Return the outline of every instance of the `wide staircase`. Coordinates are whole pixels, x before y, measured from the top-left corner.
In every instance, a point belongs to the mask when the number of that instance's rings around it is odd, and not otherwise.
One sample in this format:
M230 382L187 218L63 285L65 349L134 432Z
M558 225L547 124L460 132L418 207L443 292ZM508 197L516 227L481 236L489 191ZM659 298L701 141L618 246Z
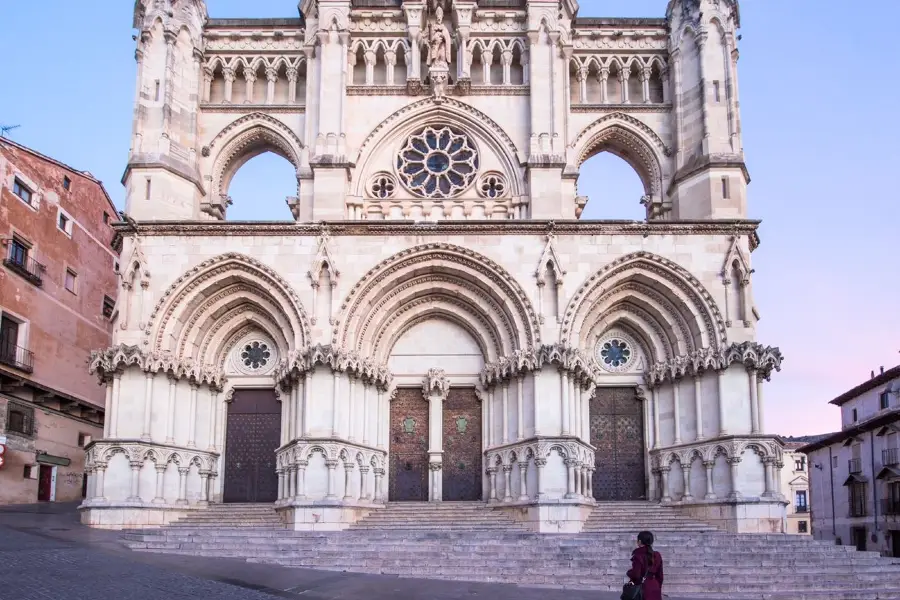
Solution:
M585 525L585 532L577 535L531 534L506 514L478 503L395 504L376 510L344 532L297 532L285 530L271 506L218 505L162 529L124 532L125 541L133 550L234 558L293 567L429 578L620 591L637 530L650 529L657 536L655 547L665 558L665 593L671 597L747 600L900 600L900 562L872 553L812 540L809 536L727 534L707 525L681 519L675 509L651 504L598 504Z

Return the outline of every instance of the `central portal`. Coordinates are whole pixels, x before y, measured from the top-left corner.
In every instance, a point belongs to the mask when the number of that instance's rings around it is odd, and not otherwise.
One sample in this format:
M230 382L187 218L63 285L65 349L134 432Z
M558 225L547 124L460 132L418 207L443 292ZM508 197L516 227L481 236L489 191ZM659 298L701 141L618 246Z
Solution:
M429 406L423 396L421 388L398 388L396 397L390 404L390 448L389 501L428 501L428 491Z
M280 444L281 408L274 389L235 390L228 408L225 453L223 501L227 503L252 503L275 502L278 497L278 478L276 472L275 453Z
M597 501L621 501L646 499L644 434L643 429L643 405L636 397L634 388L608 388L598 387L590 404L590 442L595 448L595 472L593 478L593 495Z
M447 398L443 404L443 418L442 495L444 501L476 501L482 499L482 411L474 388L451 388Z

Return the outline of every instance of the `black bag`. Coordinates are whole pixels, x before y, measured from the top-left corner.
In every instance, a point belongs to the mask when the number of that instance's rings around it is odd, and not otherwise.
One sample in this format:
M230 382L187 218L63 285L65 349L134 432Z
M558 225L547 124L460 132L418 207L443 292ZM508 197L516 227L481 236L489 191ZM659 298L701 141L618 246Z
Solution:
M643 585L646 579L649 569L649 563L646 569L639 584L635 584L630 581L623 586L623 591L620 597L620 600L643 600L644 596L643 591Z

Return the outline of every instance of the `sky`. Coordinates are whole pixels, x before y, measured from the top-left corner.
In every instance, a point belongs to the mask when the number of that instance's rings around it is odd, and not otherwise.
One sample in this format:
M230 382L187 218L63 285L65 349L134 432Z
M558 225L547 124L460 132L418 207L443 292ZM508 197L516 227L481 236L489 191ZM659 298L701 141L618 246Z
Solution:
M898 0L871 0L860 6L836 0L742 0L742 25L738 71L744 148L751 179L748 194L748 218L761 219L761 246L752 254L754 299L759 311L758 342L780 347L786 359L765 389L765 431L789 436L840 430L839 411L826 402L870 377L871 371L900 364L900 273L897 259L900 248L900 193L895 175L900 171L900 63L894 40L900 9ZM131 0L95 0L89 3L45 0L29 2L2 2L0 48L6 75L0 85L0 126L19 125L8 137L100 178L118 207L124 205L124 189L120 183L129 147L135 82ZM291 165L275 156L263 155L245 164L229 189L235 201L228 218L289 219L284 199L295 192ZM591 198L585 217L642 219L640 180L623 161L602 154L584 165L578 190ZM207 0L211 17L296 17L297 0ZM667 0L582 0L579 16L663 17Z

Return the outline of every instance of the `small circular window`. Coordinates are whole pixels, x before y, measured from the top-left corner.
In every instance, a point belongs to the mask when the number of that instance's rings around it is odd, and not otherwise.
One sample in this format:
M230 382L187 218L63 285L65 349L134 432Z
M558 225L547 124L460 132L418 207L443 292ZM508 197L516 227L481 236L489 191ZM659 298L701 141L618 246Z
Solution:
M246 345L241 353L241 359L245 367L253 370L257 370L266 366L271 357L271 353L267 344L263 342L254 341Z
M632 339L618 332L612 332L599 340L595 348L595 359L597 363L603 370L611 372L626 372L632 369L638 352Z

